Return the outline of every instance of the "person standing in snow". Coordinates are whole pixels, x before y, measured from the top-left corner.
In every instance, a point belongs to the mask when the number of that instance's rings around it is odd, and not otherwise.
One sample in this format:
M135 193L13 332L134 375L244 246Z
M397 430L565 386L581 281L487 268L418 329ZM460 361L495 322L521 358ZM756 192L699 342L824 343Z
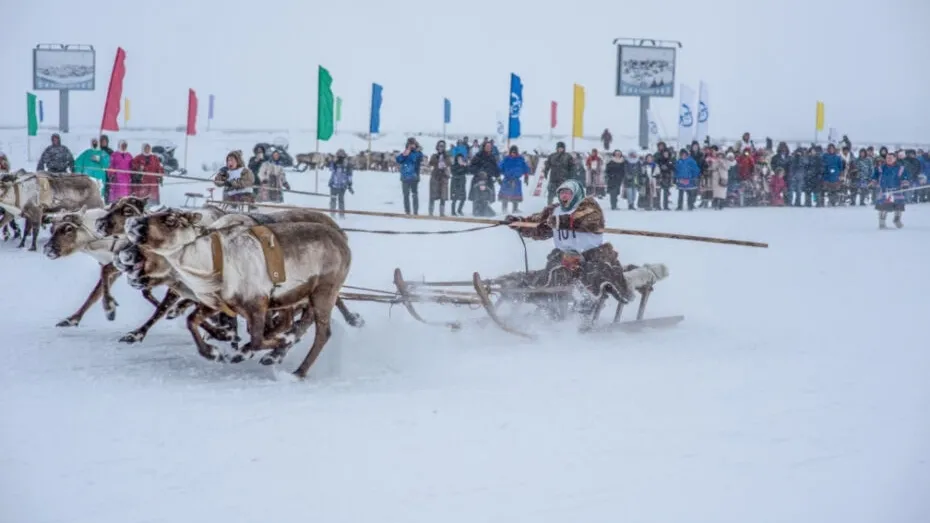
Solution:
M904 166L898 164L897 159L893 153L888 153L883 164L878 166L872 176L872 184L879 189L879 193L875 200L875 207L879 214L879 229L885 229L888 212L894 211L894 223L897 228L903 228L901 216L905 208L906 197L904 193L895 191L909 187L908 174Z
M68 172L69 170L73 172L75 160L70 150L65 146L61 144L61 139L59 134L56 133L51 135L51 144L45 149L41 155L36 168L36 172L48 172L54 174L62 174Z
M134 157L132 163L132 173L131 177L132 183L131 194L139 198L147 198L148 205L158 205L160 202L160 192L159 188L163 181L163 177L164 169L157 155L153 154L150 144L144 143L142 149L142 153Z
M339 217L345 219L345 194L347 190L354 195L353 182L353 169L345 151L339 148L335 156L335 160L330 164L331 174L330 179L328 184L331 192L330 201L330 214L334 216L338 204Z
M626 170L625 160L621 151L615 150L605 166L605 174L610 206L610 210L617 210L618 198L622 189Z
M411 137L408 140L404 151L396 156L396 161L399 167L400 180L402 185L402 190L405 214L418 215L418 186L420 179L420 166L424 158L423 154L420 150L415 138Z
M455 155L454 162L451 168L450 198L451 210L451 216L463 216L463 210L464 204L467 199L467 176L469 172L466 155L460 153Z
M91 148L84 151L74 162L74 173L87 175L97 181L100 187L101 195L105 197L107 193L107 176L106 171L110 164L110 156L99 147L99 143L97 138L91 139Z
M111 203L116 201L131 194L131 180L132 162L133 158L131 154L127 152L128 146L126 140L120 140L118 145L119 150L112 153L110 157L110 164L107 172L109 189L107 202Z
M556 152L548 156L544 164L543 173L543 177L548 180L547 189L547 205L551 205L553 200L556 198L557 188L562 185L565 181L574 177L575 167L575 161L572 156L566 150L565 143L560 141L556 145Z
M691 158L687 149L681 149L680 154L680 158L676 164L676 180L678 191L678 204L676 210L680 211L683 210L683 204L686 194L687 196L688 211L694 210L700 174L700 170L696 162Z
M502 179L498 196L502 205L502 214L507 214L507 202L511 202L514 213L519 212L519 203L523 201L521 178L524 185L529 184L529 175L530 169L524 157L520 154L517 145L512 145L509 150L509 155L502 159L499 165L499 168L502 175Z
M436 145L436 151L429 159L428 164L431 169L430 175L428 212L430 216L434 215L435 202L439 200L439 216L445 216L445 203L449 198L449 180L450 176L451 160L446 148L446 142L443 140L439 140Z

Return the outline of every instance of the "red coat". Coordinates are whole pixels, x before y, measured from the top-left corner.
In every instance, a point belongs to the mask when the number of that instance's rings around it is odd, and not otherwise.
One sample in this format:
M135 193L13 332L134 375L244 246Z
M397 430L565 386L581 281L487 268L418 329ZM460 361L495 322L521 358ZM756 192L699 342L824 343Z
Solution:
M151 174L134 175L133 183L138 185L133 185L132 190L133 195L139 197L149 197L149 202L155 204L160 204L160 195L159 186L163 177L156 175L165 173L158 157L153 154L148 155L138 154L132 161L132 170L136 172L151 173Z
M745 150L743 154L739 155L737 159L738 173L741 181L751 180L755 164L755 160L751 154L745 154Z
M772 206L784 206L784 199L783 194L786 189L786 183L783 176L772 176L769 183L770 187L770 199Z

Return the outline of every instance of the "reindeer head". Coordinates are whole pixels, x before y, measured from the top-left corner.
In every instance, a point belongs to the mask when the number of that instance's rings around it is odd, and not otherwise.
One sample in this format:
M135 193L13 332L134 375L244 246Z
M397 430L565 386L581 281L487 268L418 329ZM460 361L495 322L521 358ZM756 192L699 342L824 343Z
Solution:
M6 203L10 205L15 205L15 193L13 189L14 185L16 182L16 175L5 174L0 177L0 202Z
M48 258L55 259L68 256L79 250L97 238L84 223L84 207L80 211L64 214L53 221L51 229L51 236L44 246L43 251Z
M202 213L182 211L174 208L141 217L132 217L127 220L125 226L128 239L139 246L163 255L176 251L185 245L195 240L199 234L197 225L202 217Z
M156 280L160 280L170 275L171 267L163 257L146 250L135 244L130 244L123 249L117 252L114 258L114 266L127 276L127 280L132 287L141 290L150 288Z
M145 213L145 209L149 199L148 197L142 198L131 196L127 196L122 198L112 204L105 215L97 220L95 225L98 233L104 236L116 236L125 234L126 219L134 217L142 217Z

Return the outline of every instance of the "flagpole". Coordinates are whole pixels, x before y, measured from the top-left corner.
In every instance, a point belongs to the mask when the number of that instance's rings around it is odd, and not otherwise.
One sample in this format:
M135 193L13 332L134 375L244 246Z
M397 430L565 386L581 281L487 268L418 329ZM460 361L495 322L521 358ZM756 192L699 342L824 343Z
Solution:
M184 168L186 172L187 170L188 165L189 149L189 138L190 134L186 130L185 135L185 145L184 164Z
M314 163L315 167L315 188L314 192L318 192L319 188L319 161L318 163L319 157L319 130L318 135L316 140L315 151L315 159Z
M369 123L369 130L367 144L367 151L366 170L370 171L371 163L372 137L371 126L371 120L373 112L373 104L374 100L373 95L370 100Z

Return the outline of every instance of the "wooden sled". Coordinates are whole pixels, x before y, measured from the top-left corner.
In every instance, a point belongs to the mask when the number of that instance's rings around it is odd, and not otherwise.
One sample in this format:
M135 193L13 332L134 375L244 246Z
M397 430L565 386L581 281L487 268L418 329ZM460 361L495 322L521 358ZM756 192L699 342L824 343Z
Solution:
M489 317L485 319L506 332L530 340L537 339L535 335L522 330L500 314L500 307L505 304L531 304L544 311L562 313L561 319L567 317L564 308L570 299L573 286L559 286L536 288L504 286L501 280L483 279L476 271L470 281L414 281L405 279L401 270L397 267L393 273L395 292L373 289L350 287L346 288L365 292L343 292L339 295L346 301L367 301L391 304L401 304L414 319L427 325L445 327L456 331L462 328L462 321L438 321L426 319L418 310L416 304L429 303L445 305L466 306L472 309L483 308ZM685 319L683 315L652 318L644 318L647 303L654 289L652 283L636 288L640 297L635 321L620 321L625 304L618 301L611 323L596 323L610 293L604 293L579 330L583 333L612 332L637 332L642 330L673 327Z

